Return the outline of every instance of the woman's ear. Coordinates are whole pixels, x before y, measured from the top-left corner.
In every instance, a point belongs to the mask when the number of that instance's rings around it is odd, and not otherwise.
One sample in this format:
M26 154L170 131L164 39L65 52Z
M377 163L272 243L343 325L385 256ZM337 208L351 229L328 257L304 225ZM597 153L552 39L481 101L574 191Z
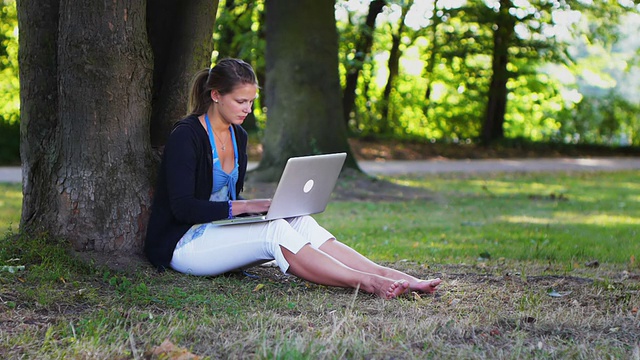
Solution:
M218 91L216 90L211 90L210 96L214 103L217 103L219 101L220 95Z

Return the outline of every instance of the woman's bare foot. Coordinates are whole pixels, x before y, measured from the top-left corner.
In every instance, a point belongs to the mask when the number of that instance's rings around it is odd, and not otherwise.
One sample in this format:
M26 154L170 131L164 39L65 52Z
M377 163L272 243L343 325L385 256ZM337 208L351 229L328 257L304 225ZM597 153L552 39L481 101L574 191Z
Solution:
M390 286L386 292L386 299L393 299L407 291L409 288L409 282L405 280L398 280L394 282L393 282Z
M392 279L374 275L371 282L366 286L362 285L361 289L367 292L375 294L384 299L392 299L397 297L405 292L409 290L409 281L405 280L394 280Z
M413 282L409 282L409 290L414 291L421 293L432 293L436 291L436 287L443 281L439 278L424 280L420 280Z

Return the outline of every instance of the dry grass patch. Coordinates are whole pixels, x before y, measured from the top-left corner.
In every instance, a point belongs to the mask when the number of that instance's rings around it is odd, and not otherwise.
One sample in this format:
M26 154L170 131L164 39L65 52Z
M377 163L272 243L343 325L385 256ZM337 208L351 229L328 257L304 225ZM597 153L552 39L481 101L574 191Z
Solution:
M151 351L167 339L180 348L204 358L361 358L392 359L435 358L499 359L546 358L632 358L640 356L639 271L605 266L569 271L525 263L498 264L490 262L473 265L451 265L428 268L409 262L397 262L395 266L424 277L439 276L445 280L436 296L408 294L397 300L385 301L367 294L315 285L281 274L274 268L255 268L250 272L258 278L235 275L212 278L197 278L171 273L111 274L102 282L78 282L74 285L59 283L54 287L76 300L66 304L54 303L43 304L25 295L15 278L18 289L4 296L9 279L4 275L0 323L0 355L4 358L135 358ZM77 298L78 289L90 286L94 295ZM122 285L129 276L129 287Z

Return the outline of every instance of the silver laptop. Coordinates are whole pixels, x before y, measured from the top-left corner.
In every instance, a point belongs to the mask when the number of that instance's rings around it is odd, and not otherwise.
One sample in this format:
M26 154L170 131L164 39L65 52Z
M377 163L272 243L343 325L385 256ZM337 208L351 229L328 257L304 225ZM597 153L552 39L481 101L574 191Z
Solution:
M267 213L261 215L241 216L212 222L212 224L221 225L241 224L255 222L267 221L277 219L294 217L319 213L325 210L337 181L346 157L346 153L331 154L297 157L290 158L287 162L278 184L269 209Z

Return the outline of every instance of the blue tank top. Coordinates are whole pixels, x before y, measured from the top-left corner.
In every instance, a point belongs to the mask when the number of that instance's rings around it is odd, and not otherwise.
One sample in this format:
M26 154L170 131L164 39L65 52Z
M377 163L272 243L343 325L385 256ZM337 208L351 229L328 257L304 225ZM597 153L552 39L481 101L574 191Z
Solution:
M205 113L205 120L207 127L210 143L212 148L213 168L213 187L209 201L221 201L236 200L236 186L239 174L238 155L237 143L233 128L230 124L229 129L233 143L234 153L234 169L229 173L225 172L222 167L217 151L215 143L214 134L209 119L208 114Z

